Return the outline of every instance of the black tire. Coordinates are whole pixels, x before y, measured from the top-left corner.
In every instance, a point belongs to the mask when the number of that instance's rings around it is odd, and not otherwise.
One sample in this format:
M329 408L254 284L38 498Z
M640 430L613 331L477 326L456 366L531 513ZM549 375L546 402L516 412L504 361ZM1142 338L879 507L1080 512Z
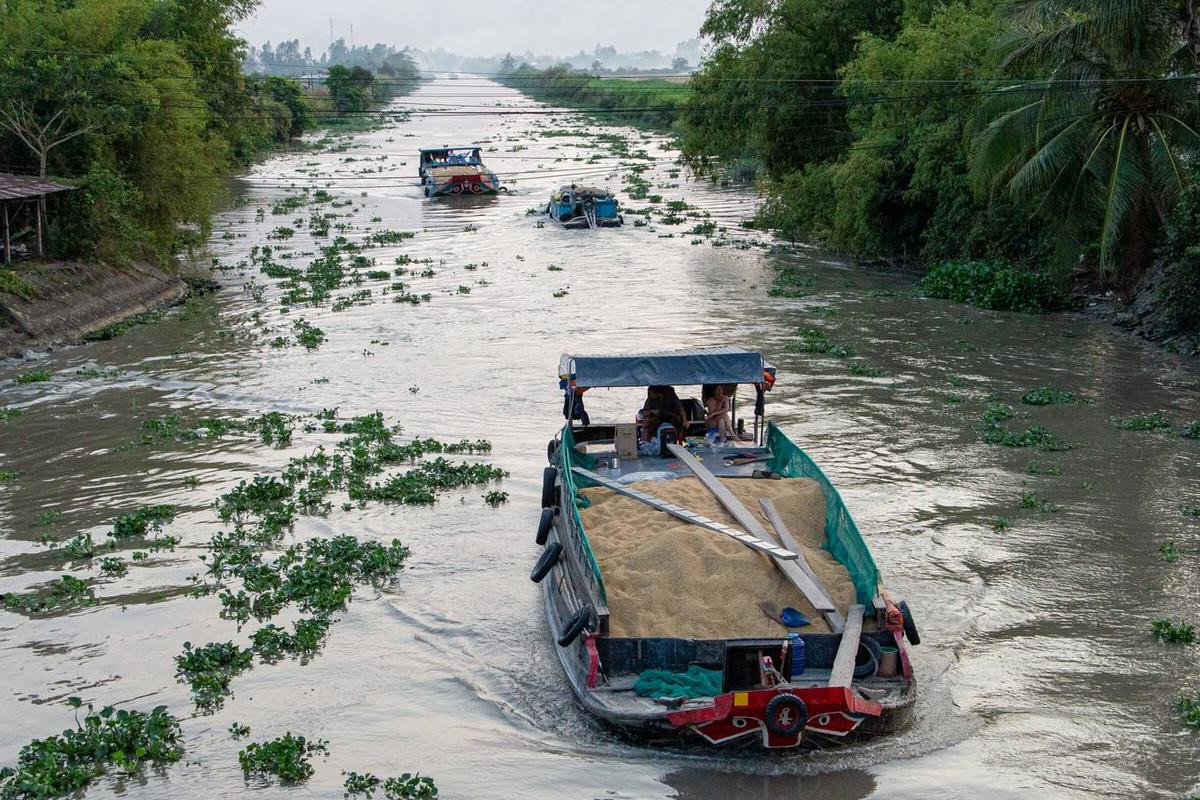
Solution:
M561 542L556 541L548 545L542 553L531 572L530 579L536 583L540 583L549 573L559 560L563 549Z
M541 501L541 508L548 508L557 505L557 491L556 486L558 474L558 470L552 466L544 468Z
M920 645L921 639L918 630L907 602L902 600L898 604L898 608L901 613L905 635L910 644L914 645Z
M555 464L557 454L559 447L559 442L555 438L548 441L547 450L547 457L548 461L551 465Z
M592 606L588 604L581 607L567 622L562 633L557 639L557 644L561 647L566 647L572 644L588 625L594 612Z
M874 676L877 672L881 654L880 645L873 638L861 637L855 661L854 678L862 679Z
M546 508L542 510L536 535L536 543L540 546L545 545L552 526L556 510L555 508Z
M809 718L806 704L800 698L790 694L780 694L771 699L767 704L764 711L764 720L766 726L771 733L780 736L792 736L802 732L806 726ZM792 720L787 724L780 723L780 719L785 709L790 709L791 713L786 716Z

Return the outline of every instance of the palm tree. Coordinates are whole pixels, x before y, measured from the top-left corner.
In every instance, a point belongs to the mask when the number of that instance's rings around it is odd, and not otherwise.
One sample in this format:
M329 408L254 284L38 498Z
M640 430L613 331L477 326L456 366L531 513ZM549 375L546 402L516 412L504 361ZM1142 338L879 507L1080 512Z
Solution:
M1009 73L1037 72L1046 77L1020 81L991 93L977 116L977 131L972 148L971 178L980 191L1007 190L1017 199L1034 202L1039 212L1060 230L1060 252L1077 260L1082 249L1097 246L1100 277L1129 290L1152 259L1155 242L1182 191L1188 186L1200 146L1200 109L1196 69L1200 52L1200 22L1189 0L1028 0L1013 5L1015 29L1020 33L1003 65Z

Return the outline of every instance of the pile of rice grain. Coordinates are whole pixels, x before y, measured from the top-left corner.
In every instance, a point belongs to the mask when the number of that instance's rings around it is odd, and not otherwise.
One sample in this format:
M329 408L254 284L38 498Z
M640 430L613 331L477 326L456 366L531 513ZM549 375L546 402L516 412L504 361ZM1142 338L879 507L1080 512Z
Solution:
M602 487L582 489L592 505L579 511L600 567L608 599L610 635L617 637L663 637L707 639L785 636L788 630L766 617L757 605L763 600L802 611L813 623L800 632L829 632L825 621L768 557L723 535L700 528ZM838 609L844 611L856 598L847 570L823 549L825 504L819 484L809 479L758 480L741 478L721 480L739 500L756 515L768 532L773 530L759 509L758 498L772 499L813 571L819 576ZM695 476L671 480L633 483L632 487L737 529L737 523Z

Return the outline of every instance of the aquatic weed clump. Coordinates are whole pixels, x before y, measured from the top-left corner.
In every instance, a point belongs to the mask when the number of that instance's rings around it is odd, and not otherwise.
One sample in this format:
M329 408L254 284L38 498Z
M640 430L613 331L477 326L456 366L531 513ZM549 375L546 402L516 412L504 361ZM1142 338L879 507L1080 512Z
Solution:
M1181 695L1177 703L1177 707L1184 723L1190 727L1200 729L1200 694L1185 694Z
M50 583L48 587L40 591L24 594L10 593L0 594L0 605L11 611L28 615L47 611L74 608L85 605L93 605L97 602L89 582L69 575L62 575L59 579Z
M1062 390L1052 386L1043 386L1031 390L1022 395L1021 402L1028 405L1042 406L1049 405L1063 405L1074 404L1082 402L1073 392Z
M151 531L161 531L163 525L174 520L177 514L177 509L171 505L142 506L133 512L119 516L114 523L113 529L109 536L116 540L145 536Z
M983 439L985 443L1000 445L1013 448L1021 448L1032 447L1040 450L1053 452L1070 450L1073 446L1058 437L1042 426L1032 426L1023 431L1010 431L1004 423L1016 416L1011 406L1000 402L992 402L983 413Z
M438 796L438 790L432 779L408 773L404 773L398 777L392 777L381 779L371 773L359 773L351 771L345 773L344 789L347 796L362 795L373 797L375 791L380 789L385 800L430 800Z
M1181 435L1182 437L1195 440L1200 440L1200 420L1195 420L1190 423L1182 430Z
M328 755L327 742L323 740L309 741L303 736L294 736L288 731L284 736L261 743L252 743L239 752L238 758L245 777L257 776L263 778L277 777L282 785L293 785L306 780L315 772L308 758L314 755Z
M148 713L104 706L98 713L89 704L83 721L76 718L76 727L57 735L34 740L20 749L15 767L0 768L0 798L10 800L64 796L83 789L94 779L106 775L112 767L128 775L138 774L143 764L163 764L177 761L184 755L179 722L160 705ZM83 705L79 697L70 697L67 702L76 710Z
M916 290L925 296L965 303L990 310L1041 313L1066 309L1069 305L1067 296L1044 275L1023 270L1006 263L995 261L960 260L941 263L930 270L928 274L917 283Z
M1158 432L1171 429L1174 425L1167 416L1159 412L1144 414L1137 414L1117 420L1116 424L1121 430L1143 432Z
M1192 644L1196 642L1196 634L1194 625L1178 622L1174 622L1168 619L1159 619L1152 622L1151 631L1155 639L1161 642L1173 643Z
M193 649L190 642L184 642L184 653L175 657L178 676L190 683L195 703L200 709L214 709L219 707L230 690L229 685L232 678L253 665L253 655L251 650L239 647L232 642L212 643Z

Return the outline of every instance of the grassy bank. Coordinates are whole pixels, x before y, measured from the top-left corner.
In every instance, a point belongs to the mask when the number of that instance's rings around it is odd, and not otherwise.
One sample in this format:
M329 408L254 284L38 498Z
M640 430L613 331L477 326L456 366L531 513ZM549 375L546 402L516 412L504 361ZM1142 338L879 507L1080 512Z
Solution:
M533 98L551 105L580 109L602 115L605 121L629 124L659 130L670 130L679 116L680 109L692 92L688 84L661 78L631 79L612 79L598 78L562 67L539 70L523 65L517 69L500 77L500 82Z

